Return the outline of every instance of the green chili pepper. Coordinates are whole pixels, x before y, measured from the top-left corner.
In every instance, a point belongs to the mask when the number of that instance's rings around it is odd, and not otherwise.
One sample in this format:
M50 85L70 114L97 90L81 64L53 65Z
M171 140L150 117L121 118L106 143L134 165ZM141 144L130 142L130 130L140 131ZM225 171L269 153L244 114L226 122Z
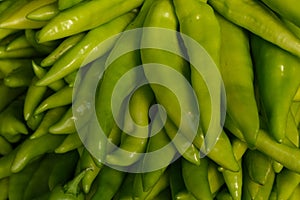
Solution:
M1 45L0 48L0 58L3 59L9 59L26 58L32 58L41 56L41 55L37 50L32 47L25 48L13 50L8 51L6 50L6 46Z
M11 166L16 155L19 149L19 147L16 147L14 150L9 153L1 157L0 158L0 179L2 179L8 177L12 175L11 168Z
M14 34L18 32L20 32L20 30L16 29L12 29L0 28L0 41L12 34ZM9 1L4 1L7 2Z
M26 65L31 65L31 60L29 59L1 59L0 62L0 70L4 75L4 77L8 75L9 73L15 69L18 69L16 68L22 67Z
M69 134L59 146L55 149L55 153L59 153L59 154L63 153L67 153L68 152L76 149L82 146L83 145L81 140L76 131L75 133Z
M189 162L184 159L182 159L182 173L185 185L186 185L187 190L193 194L196 198L197 199L203 199L207 200L209 199L213 199L208 180L208 161L206 157L205 157L201 159L201 162L199 166L193 164Z
M277 198L280 199L289 199L295 189L296 189L300 182L300 175L297 173L292 171L285 168L276 176L276 182Z
M294 97L293 101L298 101L299 103L300 99L300 87L299 87Z
M26 91L26 87L23 87L11 88L7 86L3 83L3 80L0 80L0 96L4 97L6 98L0 98L0 112L1 112L16 98Z
M0 114L0 134L9 140L10 137L13 136L20 134L28 134L28 131L26 126L24 123L22 114L22 110L24 101L21 99L16 99L2 112Z
M83 1L85 0L58 0L58 6L59 10L64 10L72 7L78 4Z
M170 186L172 199L176 199L176 196L182 191L186 191L186 189L183 178L182 173L182 168L181 159L183 158L179 158L179 159L175 161L171 164L169 169L170 171Z
M99 57L107 53L111 49L114 44L116 39L107 40L108 39L124 30L124 29L132 20L135 15L133 12L129 12L107 23L93 29L88 32L81 41L80 41L73 47L68 51L58 60L54 64L50 69L46 75L40 80L38 84L43 85L47 85L52 82L64 77L79 68L83 64L87 64L87 62L91 62L95 57L95 53ZM98 49L97 46L106 40L105 47L105 48ZM94 52L93 56L89 55ZM97 2L96 0L92 2Z
M300 16L298 10L296 9L297 5L298 2L294 0L290 0L284 3L281 1L277 0L273 1L267 0L260 0L264 3L269 7L275 12L288 19L294 23L298 26L300 26ZM294 5L296 6L292 6L293 5Z
M119 189L117 196L116 194L117 198L115 199L126 200L132 200L133 189L133 185L134 179L136 174L134 173L127 173L126 177L125 177L123 182Z
M9 178L3 178L5 179L0 179L0 191L1 191L0 195L0 199L8 199L9 183Z
M296 189L295 189L293 193L289 199L290 200L297 200L299 198L300 194L300 184L299 184Z
M266 116L269 133L279 142L282 142L286 134L285 132L290 106L294 96L300 84L300 80L297 75L300 71L299 67L300 62L299 58L264 40L256 36L252 36L251 39L252 51L253 53L256 71L256 75L259 89L260 98L263 108L262 107L263 112Z
M54 124L49 127L49 132L53 134L71 134L75 132L76 132L77 129L76 128L72 111L72 107L69 107L68 109L60 119Z
M64 77L65 82L70 86L68 87L74 87L75 80L76 81L80 82L80 76L77 76L78 70L76 70L70 73Z
M174 1L176 13L178 17L180 26L180 31L193 39L201 45L202 45L212 58L218 67L219 65L219 52L221 44L221 39L219 23L211 7L207 4L203 2L191 0L187 2L179 1ZM205 148L208 153L207 155L213 160L222 166L237 172L239 168L238 164L233 155L230 142L224 131L219 134L219 138L213 137L206 141ZM191 67L191 82L197 97L199 106L201 119L200 120L200 127L206 134L212 113L211 109L210 95L205 82L201 76L194 67ZM188 41L184 41L187 49L187 52L191 61L197 59L199 55L194 51L188 43ZM216 113L214 121L219 123L214 126L219 127L220 117L220 113L218 108L217 110L219 113ZM219 109L221 103L216 102L221 100L221 98L215 102L214 102ZM215 84L218 85L215 89L221 91L220 84ZM190 8L194 9L190 13ZM197 145L199 149L202 146ZM223 161L226 156L226 162ZM196 30L195 27L199 27Z
M286 127L286 137L283 142L284 143L286 144L291 143L291 146L299 147L299 135L297 127L298 127L291 111L288 113L288 117Z
M103 75L101 83L97 89L95 103L97 118L101 127L103 131L106 136L110 133L115 123L113 118L111 106L112 95L115 86L118 80L127 72L137 66L141 64L139 51L132 51L126 54L125 54L117 59L108 66L105 71ZM130 38L120 36L117 41L114 47L109 54L113 54L114 52L118 52L123 45L134 48L134 47L138 47L140 43L138 35L131 34ZM141 10L134 20L129 24L125 30L129 30L141 27L143 23L148 10L149 6L152 0L144 2L147 3L142 6ZM100 155L104 155L105 149L106 144L101 145L97 144L97 151ZM128 79L128 85L135 87L137 82L136 77L131 77L133 78ZM104 147L100 152L99 147Z
M193 136L192 132L194 131L190 124L197 123L198 118L196 105L193 101L195 98L188 85L190 69L186 61L178 55L167 51L154 48L149 48L149 46L169 46L172 42L172 48L176 52L183 53L181 42L176 34L176 30L178 29L178 22L172 1L167 0L162 1L155 1L148 12L143 25L152 29L147 29L143 32L141 40L141 57L142 59L144 72L146 77L149 82L158 103L163 106L171 121L174 122L175 126L181 129L183 134L189 139L193 141ZM168 88L164 87L167 85L176 85L177 91L172 91ZM179 78L175 78L166 67L177 73ZM151 84L151 82L157 82L160 84ZM162 32L162 30L169 30L169 32ZM154 63L162 66L151 65ZM174 99L171 102L170 99Z
M18 200L23 199L26 188L28 185L28 183L31 179L33 175L36 171L38 168L40 164L41 158L34 161L28 165L22 170L16 173L13 173L9 178L9 199L12 200Z
M208 0L208 3L217 11L226 18L231 21L257 35L272 43L277 45L283 49L292 53L299 56L300 54L299 45L300 47L300 41L294 34L290 32L276 15L269 9L260 2L255 0L239 1L241 0Z
M34 77L34 73L31 66L25 65L25 66L17 68L10 72L4 79L4 84L10 87L25 87L29 86L31 82L33 77Z
M46 67L53 65L57 60L59 60L62 55L63 55L72 48L83 39L86 33L84 32L82 32L68 37L62 41L58 47L54 50L45 58L41 61L41 66Z
M27 186L24 192L23 197L24 200L30 200L43 194L44 194L51 191L50 190L48 186L48 182L51 170L52 170L56 163L59 159L60 155L52 154L48 154L44 156L40 162L39 165L33 174L30 180L28 181Z
M179 200L196 200L196 197L191 194L190 192L186 191L182 191L178 193L174 199Z
M272 189L275 179L275 173L272 168L270 169L272 169L268 176L265 184L264 185L260 185L259 189L255 197L255 199L269 199L270 195L271 195Z
M38 80L37 76L36 78L35 76L32 80L30 85L27 90L25 99L24 104L23 114L26 121L32 116L36 108L43 99L45 94L47 91L47 87L43 86L37 86L35 85Z
M245 163L247 166L247 168L249 176L251 179L259 184L263 185L266 183L268 176L269 178L269 173L271 173L272 165L272 159L267 156L263 154L259 151L255 150L248 150L245 156L245 160L244 158Z
M225 169L221 169L223 176L229 192L233 200L234 199L241 199L242 197L243 177L243 173L242 161L242 157L245 152L247 148L247 144L238 139L236 139L232 141L232 144L234 155L236 159L239 163L240 169L239 171L235 172Z
M218 167L215 163L210 160L208 160L208 172L207 172L209 187L210 185L210 190L212 194L213 197L215 197L218 192L224 184L225 183L224 180L225 180L222 174L218 169Z
M33 29L26 29L25 32L26 39L27 39L31 46L37 50L40 54L47 55L51 52L56 48L59 41L53 41L46 43L38 43L36 40L36 31Z
M4 137L0 136L0 155L6 155L10 153L13 149L12 145L10 145L12 144L8 142Z
M53 152L57 147L61 144L65 137L63 136L57 135L47 134L35 139L27 139L22 142L19 150L16 155L11 167L11 171L14 173L21 171L25 166L33 160L47 153Z
M98 187L95 193L92 197L92 200L99 200L97 199L106 200L111 200L112 198L116 193L120 187L125 177L125 172L119 171L116 170L107 166L103 166L103 167L95 180L98 186Z
M220 27L213 10L209 5L204 2L195 0L190 0L185 2L176 0L174 3L176 12L179 22L180 32L188 36L193 39L207 51L216 65L219 66L221 40L220 31ZM218 122L212 126L218 127L220 122L220 113L219 108L221 104L219 98L221 93L217 96L215 104L218 107L215 111L211 110L212 106L212 103L210 99L210 94L204 79L192 65L191 68L191 83L197 97L200 113L200 122L199 129L200 127L205 135L207 131L210 122ZM188 41L183 38L184 44L187 50L187 53L191 62L199 58L199 52L194 51ZM210 151L215 143L217 139L213 136L208 138L205 145L206 151ZM219 113L214 116L215 120L211 121L211 115L217 110ZM215 86L222 85L216 80ZM214 90L219 91L221 87L215 87ZM217 134L218 130L214 132ZM195 27L199 27L196 30Z
M47 110L52 109L54 108L68 105L72 103L72 96L73 88L68 86L65 86L58 91L53 94L40 103L38 107L36 108L34 113L35 115L43 112Z
M164 163L171 163L174 158L176 154L176 149L173 145L169 145L167 150L162 151L159 155L151 157L151 160L150 158L146 156L143 162L143 167L146 169L151 169L151 165L154 163L157 164L157 161L163 159ZM147 146L147 153L153 152L161 149L168 145L170 142L170 140L164 129L161 129L160 131L153 136L150 137ZM143 190L146 192L150 190L155 184L156 183L167 168L167 166L162 166L162 167L156 170L150 172L146 172L142 173L142 178ZM152 120L154 121L152 125L150 130L156 129L152 127L157 125L154 122L155 122L155 118ZM155 117L159 117L157 113Z
M30 48L31 46L31 45L28 41L25 35L22 35L16 38L12 41L6 46L6 51L17 50L17 49Z
M150 200L152 199L158 194L169 186L169 174L167 169L159 179L155 185L148 191L147 192L143 191L142 180L142 174L140 173L135 174L135 177L133 183L133 191L132 198L135 199L139 199Z
M0 27L3 28L23 29L38 28L42 27L46 24L45 22L41 22L29 20L26 18L27 14L31 12L31 11L48 4L55 2L55 0L38 0L34 1L22 0L17 0L11 5L1 14Z
M138 129L132 129L124 133L127 134L121 142L120 147L123 150L118 150L114 151L106 156L106 162L114 165L125 166L129 166L138 161L141 157L140 153L144 153L146 149L147 145L148 137L149 133L147 128L145 132ZM154 96L151 89L147 84L137 89L130 98L128 107L127 111L128 115L125 114L124 126L134 127L135 124L141 126L147 126L149 122L149 115L148 111L154 99Z
M41 42L58 39L92 29L109 22L113 19L122 15L140 6L143 2L143 0L133 0L123 1L119 0L107 1L96 0L94 1L86 1L82 3L77 6L65 10L61 12L51 20L42 28L40 32L37 36L38 41ZM92 21L89 19L93 19ZM98 14L101 13L101 15ZM116 29L116 27L113 28Z
M33 70L36 76L40 79L48 72L46 71L48 70L44 69L38 65L37 65L35 61L32 61L32 64ZM59 79L61 80L58 80L48 85L48 87L55 91L57 91L61 89L66 85L64 81L65 80Z
M186 137L184 137L183 133L179 132L176 127L172 122L171 120L167 119L167 120L164 127L167 134L176 148L179 153L188 161L196 165L200 165L200 152L193 143L189 145L189 143ZM174 140L174 139L177 135L178 139ZM189 146L186 145L188 144Z
M67 109L66 107L56 107L58 108L54 108L47 111L44 116L43 119L37 128L30 137L30 139L34 139L40 137L49 133L49 128L54 124L60 120L62 116L66 113Z
M79 185L80 181L81 181L85 174L89 169L86 169L76 176L75 178L64 185L63 186L61 185L56 186L51 192L49 199L50 200L84 200L85 198L85 197L84 193L80 191Z
M293 171L300 173L300 150L297 148L291 147L284 144L281 144L277 142L269 136L270 135L263 130L260 130L258 135L257 140L256 148L263 153L280 163L287 168Z
M171 199L170 192L170 188L167 188L161 192L154 197L153 200L170 200Z
M218 193L216 197L216 200L233 200L233 198L227 189L226 187L225 189L224 189L219 192Z
M69 179L73 177L75 171L76 165L79 159L79 154L75 149L74 151L70 151L66 153L62 154L56 155L57 159L55 161L55 165L49 173L48 186L51 192L53 190L56 185L62 184L68 181Z
M41 21L50 20L59 13L59 11L58 6L56 2L49 4L38 8L28 13L26 16L27 19L37 21Z
M79 161L80 165L80 168L83 169L89 168L92 170L87 171L87 172L83 178L82 181L82 188L83 190L86 194L90 192L91 187L93 183L100 171L102 167L97 166L94 161L94 160L90 154L87 150L88 149L84 149Z
M255 144L256 138L259 128L259 119L254 90L253 79L254 79L253 68L250 51L248 34L241 28L225 19L221 16L217 14L221 29L221 42L220 65L220 71L225 86L227 102L227 114L236 126L242 133L248 144L253 147Z

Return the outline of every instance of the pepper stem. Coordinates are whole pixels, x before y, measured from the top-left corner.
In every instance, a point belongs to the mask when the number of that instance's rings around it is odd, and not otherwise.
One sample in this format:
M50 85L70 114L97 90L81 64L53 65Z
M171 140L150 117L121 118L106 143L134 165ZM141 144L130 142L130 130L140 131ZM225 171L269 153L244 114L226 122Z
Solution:
M76 195L79 193L79 188L78 186L80 182L84 177L87 172L87 171L92 170L92 168L88 168L86 169L79 174L72 180L70 181L66 184L64 186L65 193Z

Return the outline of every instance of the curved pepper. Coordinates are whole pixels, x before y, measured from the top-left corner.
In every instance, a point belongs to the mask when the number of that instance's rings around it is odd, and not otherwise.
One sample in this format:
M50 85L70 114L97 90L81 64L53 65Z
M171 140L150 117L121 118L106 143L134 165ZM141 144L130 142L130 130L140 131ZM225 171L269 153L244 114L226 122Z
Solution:
M259 128L259 119L254 90L253 80L254 78L252 61L250 52L249 37L245 30L230 22L221 16L217 14L221 29L221 42L220 65L220 70L226 91L227 105L227 114L236 126L242 133L249 146L254 146Z
M252 35L251 40L251 44L256 74L259 90L260 99L262 103L262 113L266 116L269 133L279 142L282 142L286 134L286 126L290 107L294 96L300 84L299 73L300 75L300 58L299 58L268 42L256 36Z
M106 1L97 0L93 1L86 1L79 5L65 10L61 12L42 28L40 32L37 36L38 41L41 42L59 39L88 30L92 29L98 26L103 25L108 22L115 18L120 16L140 6L143 2L143 0L129 0L125 1L121 0L114 0Z
M86 169L76 176L75 178L64 185L63 186L61 185L56 186L51 192L49 199L50 200L84 200L85 198L85 197L84 193L80 191L79 184L84 176L85 174L89 169Z

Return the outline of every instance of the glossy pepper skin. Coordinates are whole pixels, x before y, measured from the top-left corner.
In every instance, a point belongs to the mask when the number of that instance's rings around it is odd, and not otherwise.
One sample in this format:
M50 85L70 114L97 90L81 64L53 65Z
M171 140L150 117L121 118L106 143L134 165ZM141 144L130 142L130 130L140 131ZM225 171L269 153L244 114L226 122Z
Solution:
M180 31L198 42L207 52L211 57L217 66L219 66L220 58L220 53L221 39L219 22L218 22L213 10L209 5L201 1L191 0L188 1L174 0L175 9L179 22ZM220 130L216 130L214 134L219 134L217 141L215 136L205 142L205 152L209 152L207 156L223 167L235 171L239 171L239 166L234 157L229 139L225 132L217 133ZM200 110L200 114L201 118L199 131L206 132L210 123L210 119L212 114L211 107L210 94L207 88L204 80L194 67L191 67L191 83L196 94ZM196 60L199 56L191 47L188 41L184 41L186 46L188 55L191 61ZM220 114L215 113L218 119L214 119L214 123L213 127L218 127L220 123ZM219 96L214 103L217 108L214 112L220 112L219 108L221 104ZM201 145L202 141L197 143L193 142L198 148L202 148ZM214 89L221 91L218 83ZM223 161L226 156L226 162ZM190 8L193 8L191 13ZM196 30L195 27L199 27Z
M236 24L242 27L272 43L292 53L292 54L300 56L300 39L295 36L292 32L288 30L278 17L269 9L259 1L255 0L208 0L208 3L218 12L226 18Z
M80 189L78 185L84 176L88 169L86 169L76 176L75 178L64 185L63 186L61 185L56 186L51 192L49 199L50 200L84 200L85 198L85 197L84 193L80 191Z
M225 86L227 102L227 115L233 122L243 135L249 146L254 146L259 128L259 121L258 110L255 97L253 81L254 81L254 77L253 66L251 57L249 37L246 31L219 15L217 16L221 29L221 40L220 63L220 71Z
M39 42L54 40L65 37L88 30L96 27L106 23L117 17L118 17L140 6L143 2L143 0L130 0L126 1L120 0L115 0L107 1L95 0L93 1L86 1L79 5L71 9L67 9L61 12L42 28L40 32L37 36ZM93 19L92 21L89 19Z
M252 35L251 40L251 45L255 68L255 71L258 83L260 100L262 105L262 114L266 117L268 129L273 138L279 142L282 142L285 137L286 133L285 131L289 112L293 98L296 93L300 83L299 75L300 73L300 58L299 58L280 48L256 36Z

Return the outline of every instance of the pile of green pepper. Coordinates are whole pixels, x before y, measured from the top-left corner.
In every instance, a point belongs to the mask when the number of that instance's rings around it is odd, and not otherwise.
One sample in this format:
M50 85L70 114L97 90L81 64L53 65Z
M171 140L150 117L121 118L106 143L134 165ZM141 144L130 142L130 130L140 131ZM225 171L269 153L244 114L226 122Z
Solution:
M0 0L0 200L43 200L91 200L192 200L201 199L232 200L251 199L294 200L300 197L300 14L297 0L80 0L79 0ZM128 39L122 33L144 27L154 27L184 34L203 47L220 72L226 95L226 116L221 132L215 140L205 140L213 115L217 123L221 121L222 93L221 86L216 86L220 112L215 115L211 108L213 103L206 82L191 63L199 57L188 40L176 34L171 35L172 44L161 34L138 34ZM170 46L189 58L191 62L178 55L161 49L145 48L126 53L108 65L98 83L95 94L91 94L88 87L98 76L96 66L104 68L106 61L121 49L124 40L130 48L155 44ZM133 93L121 102L129 104L126 108L121 107L117 117L121 119L122 127L117 123L111 105L116 84L125 74L139 66L143 73L133 73L126 84ZM172 143L160 158L170 164L154 170L135 173L129 170L139 165L150 168L157 161L150 162L141 156L161 149ZM181 121L181 101L185 103L185 109L198 126L190 144L186 147L186 141L191 138L188 121ZM158 63L169 67L187 80L194 92L194 96L190 93L182 80L167 75L159 68L151 67L151 63ZM150 135L162 117L159 112L151 113L152 105L162 105L167 115L162 128L156 134ZM171 83L180 89L180 100L170 89L151 82L154 71L156 81ZM95 142L97 123L102 127L107 140ZM148 80L149 84L133 89L140 80ZM198 119L192 98L197 100L200 115ZM95 102L82 102L88 97L95 95ZM133 122L142 128L149 125L149 129L132 129ZM95 109L96 119L91 115L90 104ZM75 116L80 116L83 121L77 126ZM74 88L79 85L78 93L75 97ZM203 143L208 154L203 156ZM106 42L100 50L97 45ZM184 128L177 132L182 122ZM179 133L181 139L173 140ZM118 170L119 166L129 171ZM89 57L95 51L97 56ZM95 147L92 151L86 145Z

